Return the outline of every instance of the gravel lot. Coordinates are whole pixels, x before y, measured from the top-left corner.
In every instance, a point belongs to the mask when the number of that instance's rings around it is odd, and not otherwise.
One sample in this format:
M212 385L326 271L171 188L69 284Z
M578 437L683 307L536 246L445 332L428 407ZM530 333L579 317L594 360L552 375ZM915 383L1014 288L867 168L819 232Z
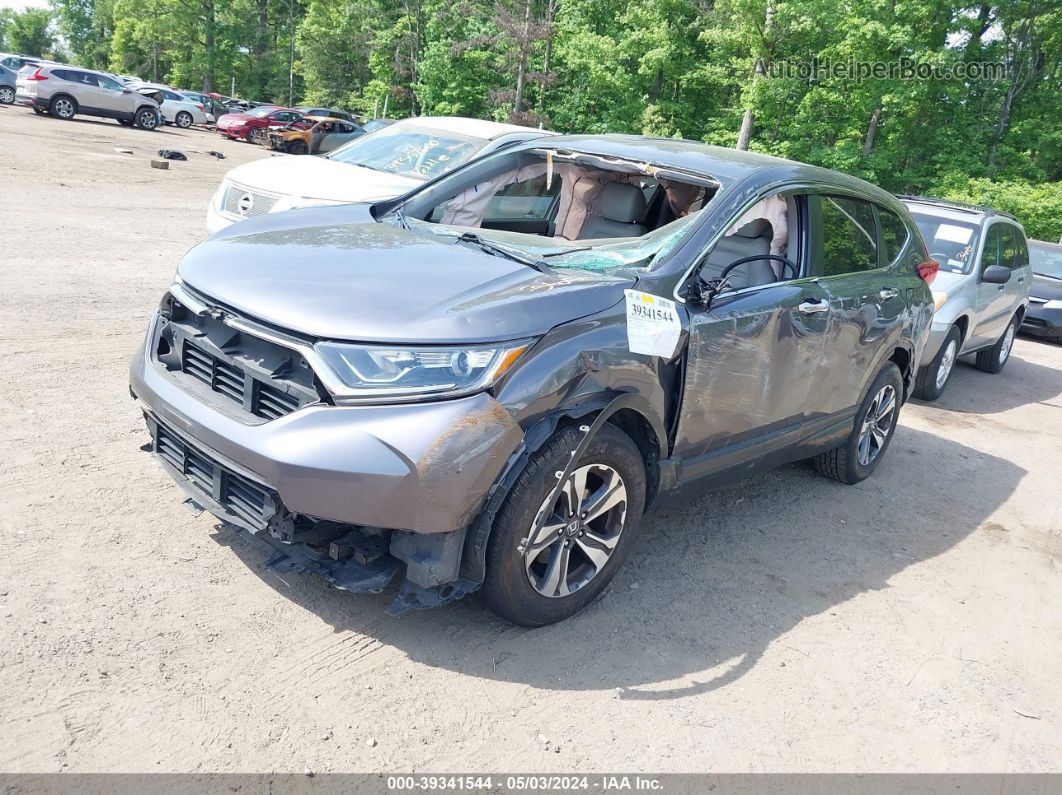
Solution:
M476 599L394 620L381 612L390 596L351 596L308 576L278 577L262 569L263 554L207 516L192 517L161 467L139 449L148 438L126 385L127 362L182 253L204 236L205 204L226 169L266 153L201 131L144 133L109 122L62 121L0 107L0 481L5 506L0 527L0 771L732 771L1059 771L1062 752L1062 347L1022 338L1001 377L960 366L939 404L908 404L889 455L873 478L853 488L834 484L801 464L750 480L644 522L637 545L603 600L561 625L532 632L494 619ZM158 148L182 149L190 159L159 172L147 162ZM201 153L211 148L230 155L223 163Z

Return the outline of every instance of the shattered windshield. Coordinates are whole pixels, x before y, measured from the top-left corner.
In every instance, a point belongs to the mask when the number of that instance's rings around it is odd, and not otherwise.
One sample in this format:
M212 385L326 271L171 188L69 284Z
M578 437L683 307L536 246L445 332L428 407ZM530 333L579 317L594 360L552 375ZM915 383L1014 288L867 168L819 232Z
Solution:
M652 269L684 238L715 197L721 185L710 177L673 171L660 166L585 153L544 149L530 149L497 155L435 184L382 220L399 223L417 232L465 240L475 237L489 254L490 244L531 257L537 266L603 272L621 269Z

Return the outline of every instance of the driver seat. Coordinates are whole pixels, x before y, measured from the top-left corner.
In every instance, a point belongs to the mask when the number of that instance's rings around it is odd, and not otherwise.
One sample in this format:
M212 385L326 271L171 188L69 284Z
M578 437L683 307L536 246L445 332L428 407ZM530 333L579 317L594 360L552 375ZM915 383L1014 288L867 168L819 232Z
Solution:
M718 278L725 268L735 261L750 256L769 254L772 235L772 226L766 219L757 219L745 225L735 232L720 239L716 244L701 271L701 278L706 281ZM779 281L770 260L758 260L746 263L730 272L729 277L733 289L737 290L753 286L768 284Z

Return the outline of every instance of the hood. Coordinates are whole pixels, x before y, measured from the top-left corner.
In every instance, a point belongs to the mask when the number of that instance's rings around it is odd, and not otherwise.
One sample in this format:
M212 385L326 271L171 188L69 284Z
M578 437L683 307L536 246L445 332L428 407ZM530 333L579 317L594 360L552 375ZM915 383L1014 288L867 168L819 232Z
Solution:
M243 113L224 113L219 119L219 121L223 120L232 121L252 121L258 119L258 117Z
M1062 279L1052 277L1041 274L1034 273L1030 289L1030 295L1039 298L1047 300L1062 300Z
M943 292L951 295L964 286L973 277L969 274L945 271L942 270L937 272L929 288L935 292Z
M606 309L623 299L623 288L631 286L632 279L577 272L542 273L525 265L484 253L474 247L372 221L364 207L311 208L261 217L232 226L197 246L183 260L177 273L188 286L241 312L278 327L317 338L392 343L434 343L493 342L540 335L559 324Z
M245 187L256 188L272 194L346 202L364 202L399 196L420 185L421 181L320 157L275 157L256 160L237 167L227 174L227 178Z

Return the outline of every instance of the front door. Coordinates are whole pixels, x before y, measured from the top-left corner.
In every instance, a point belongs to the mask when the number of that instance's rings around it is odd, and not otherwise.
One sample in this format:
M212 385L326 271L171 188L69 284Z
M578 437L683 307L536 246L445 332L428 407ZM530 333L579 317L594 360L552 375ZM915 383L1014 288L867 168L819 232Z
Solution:
M1003 333L1013 313L1011 296L1008 292L1008 284L994 284L982 282L980 277L984 270L993 265L1007 265L1004 258L1005 250L1004 231L1010 225L1002 222L996 222L989 226L985 236L985 242L976 276L976 321L970 336L970 343L964 346L964 350L972 350L993 344Z
M746 274L735 279L738 289L719 294L708 309L690 305L690 323L684 391L674 451L682 461L682 480L709 478L717 480L740 478L766 463L779 463L805 434L809 415L809 398L819 367L831 313L828 293L807 270L803 229L804 197L788 198L789 241L780 243L774 229L758 220L727 233L705 257L710 266L725 268L727 263L714 261L723 250L728 261L740 260L746 252L779 254L794 262L799 276L770 262L776 277L765 276L764 261L748 263Z
M100 108L109 114L118 117L129 117L135 112L136 99L131 92L127 91L123 85L117 81L103 75L96 75L100 91Z

